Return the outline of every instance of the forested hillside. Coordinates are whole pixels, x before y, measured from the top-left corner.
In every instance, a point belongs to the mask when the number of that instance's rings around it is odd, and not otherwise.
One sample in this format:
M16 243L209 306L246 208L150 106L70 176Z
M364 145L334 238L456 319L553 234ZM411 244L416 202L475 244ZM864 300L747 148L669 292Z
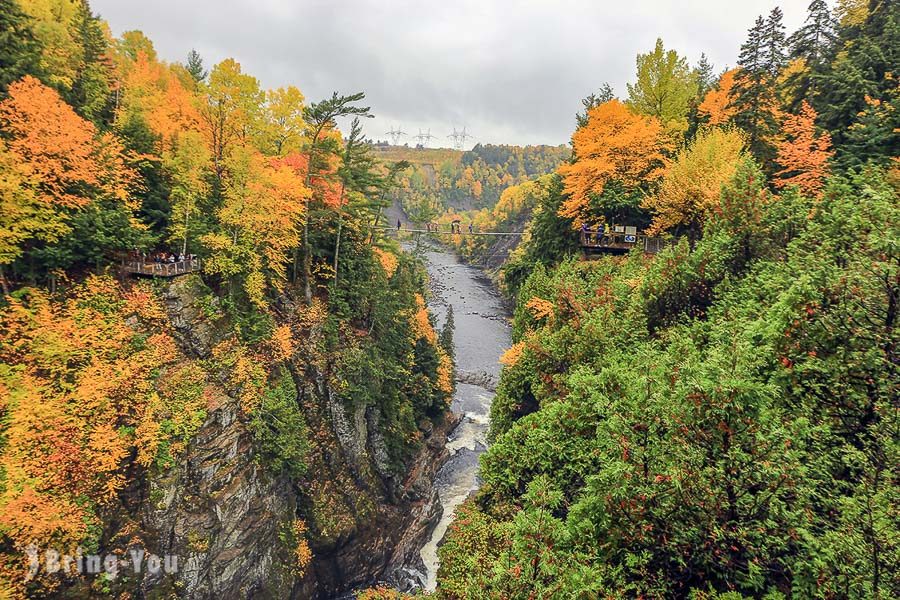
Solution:
M513 206L529 206L528 234L503 269L504 287L516 300L513 347L502 357L505 368L492 409L491 446L481 460L482 489L461 509L441 551L440 598L892 598L900 596L900 422L897 319L900 306L900 104L900 4L889 0L844 0L833 15L825 1L813 0L802 28L788 35L777 8L752 24L736 67L718 74L705 60L696 66L662 44L637 58L637 72L625 99L616 99L608 87L587 99L571 141L575 155L554 174L505 191L498 206L462 218L503 227ZM576 245L578 228L611 222L636 224L670 241L663 252L584 260ZM481 243L461 236L465 250Z
M232 58L208 67L193 50L182 64L162 61L141 31L127 31L117 39L82 0L0 0L0 368L0 597L236 597L240 594L326 596L384 576L418 548L405 531L426 531L436 500L431 479L442 461L452 374L451 358L439 342L425 304L422 265L369 229L393 185L392 166L379 164L365 143L360 121L370 114L362 93L309 102L295 86L266 90ZM44 554L110 556L114 567L136 552L181 557L180 571L85 569L82 561L44 567ZM202 270L174 279L135 280L118 271L122 264L143 264L143 272L160 273L167 267L202 264ZM358 117L344 136L335 127L339 117Z
M476 209L495 205L506 188L554 171L571 154L570 150L564 146L519 146L476 144L470 151L389 146L377 146L376 155L390 163L408 161L410 168L399 173L396 187L391 190L391 197L397 200L412 220L419 223L427 222L449 209Z

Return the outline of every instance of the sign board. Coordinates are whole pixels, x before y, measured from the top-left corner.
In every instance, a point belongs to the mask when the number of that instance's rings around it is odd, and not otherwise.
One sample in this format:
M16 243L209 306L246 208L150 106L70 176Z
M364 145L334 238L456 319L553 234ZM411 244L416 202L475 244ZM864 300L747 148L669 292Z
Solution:
M636 241L636 236L634 235L625 235L623 240L627 243L635 243Z

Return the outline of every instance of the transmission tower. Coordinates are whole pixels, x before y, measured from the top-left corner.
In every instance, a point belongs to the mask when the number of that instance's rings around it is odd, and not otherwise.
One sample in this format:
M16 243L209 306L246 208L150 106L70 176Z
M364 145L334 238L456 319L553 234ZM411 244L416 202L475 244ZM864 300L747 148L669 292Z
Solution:
M449 138L453 140L453 144L455 149L460 149L464 146L466 138L473 138L474 136L466 132L466 127L464 126L461 131L458 131L454 125L453 133L447 136Z
M436 136L432 135L429 128L427 132L423 132L420 128L418 134L413 137L424 147L427 147L428 143L431 139L436 139Z
M386 135L390 136L393 146L399 146L401 136L405 136L408 135L398 127L392 127L390 131L386 132Z

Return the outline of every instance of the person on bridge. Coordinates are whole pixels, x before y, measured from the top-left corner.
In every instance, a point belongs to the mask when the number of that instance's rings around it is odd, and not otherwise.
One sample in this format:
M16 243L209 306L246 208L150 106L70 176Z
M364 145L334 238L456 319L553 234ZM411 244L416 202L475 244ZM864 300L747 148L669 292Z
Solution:
M600 244L605 232L605 227L603 223L599 223L597 227L596 234L596 241L599 245Z
M468 231L470 234L474 233L474 228L472 223L471 222L468 226Z
M398 232L402 227L402 224L400 219L398 219L397 224L397 228Z

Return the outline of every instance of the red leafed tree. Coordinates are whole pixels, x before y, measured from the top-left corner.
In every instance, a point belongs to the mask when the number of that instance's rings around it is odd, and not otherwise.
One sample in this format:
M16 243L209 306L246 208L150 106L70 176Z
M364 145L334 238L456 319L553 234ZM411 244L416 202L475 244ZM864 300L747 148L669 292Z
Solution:
M310 186L313 192L313 198L328 207L335 208L340 205L341 187L337 177L337 166L335 158L329 165L328 169L319 173L314 173L310 179ZM306 178L309 167L309 154L294 152L282 157L272 159L271 164L274 168L287 167L291 169L302 178Z
M797 115L787 115L782 126L783 138L777 143L777 156L776 161L783 169L777 173L776 186L780 188L795 186L803 193L812 197L818 197L829 171L828 162L834 153L831 148L831 139L827 130L817 133L815 127L816 111L804 100Z

